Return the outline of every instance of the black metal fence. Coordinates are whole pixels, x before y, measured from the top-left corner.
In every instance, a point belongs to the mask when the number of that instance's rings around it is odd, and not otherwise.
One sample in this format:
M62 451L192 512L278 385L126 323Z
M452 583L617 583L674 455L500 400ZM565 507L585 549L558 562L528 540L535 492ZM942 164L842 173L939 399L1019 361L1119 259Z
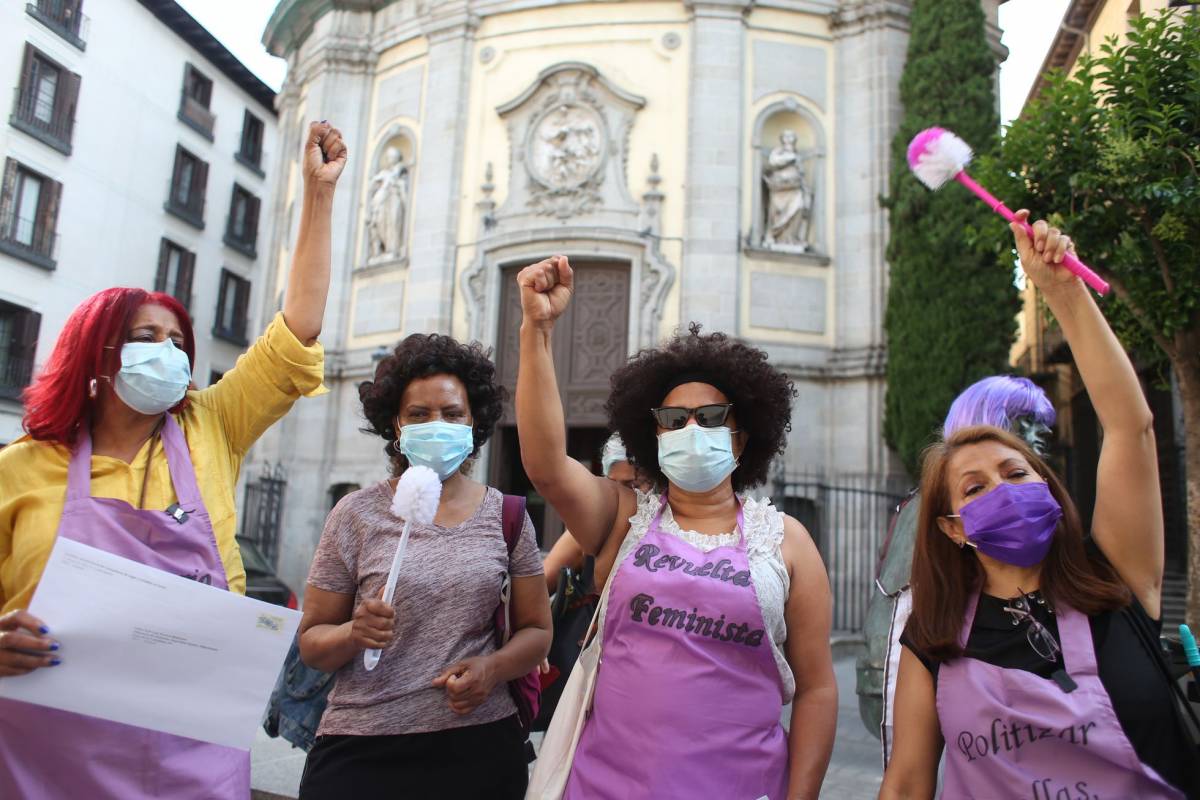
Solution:
M256 544L261 552L274 566L277 562L286 480L286 472L281 464L272 465L267 462L258 478L248 481L246 485L240 536Z
M874 581L879 550L895 510L910 488L903 479L888 479L870 475L840 474L831 475L814 471L778 472L773 482L771 496L776 507L803 522L817 544L828 571L833 597L833 629L840 632L857 632L863 630Z

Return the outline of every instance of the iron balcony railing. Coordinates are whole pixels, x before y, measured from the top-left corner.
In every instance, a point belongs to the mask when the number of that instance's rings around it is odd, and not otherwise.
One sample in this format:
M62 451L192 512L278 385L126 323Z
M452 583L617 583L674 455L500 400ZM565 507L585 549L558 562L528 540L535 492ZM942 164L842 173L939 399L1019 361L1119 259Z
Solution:
M31 88L15 87L14 92L14 101L12 115L10 122L16 127L61 149L70 152L74 123L73 109L63 111L56 108L53 102L47 103L44 98L39 98L38 93Z
M7 219L0 220L0 251L32 262L50 269L54 269L58 235L46 224L39 225L36 219L19 217L14 213L10 213Z
M81 50L85 48L91 20L79 10L80 3L76 0L37 0L26 5L27 13L53 30Z

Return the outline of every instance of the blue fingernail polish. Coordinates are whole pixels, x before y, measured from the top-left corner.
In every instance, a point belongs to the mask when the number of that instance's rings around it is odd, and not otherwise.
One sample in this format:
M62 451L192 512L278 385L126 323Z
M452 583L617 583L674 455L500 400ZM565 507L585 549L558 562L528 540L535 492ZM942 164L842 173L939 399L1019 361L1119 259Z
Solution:
M55 651L59 650L60 646L58 643L52 643L49 649L51 651Z
M61 664L61 659L55 658L50 661L50 666L56 666Z
M40 633L44 635L48 634L49 630L47 626L43 625L39 628Z

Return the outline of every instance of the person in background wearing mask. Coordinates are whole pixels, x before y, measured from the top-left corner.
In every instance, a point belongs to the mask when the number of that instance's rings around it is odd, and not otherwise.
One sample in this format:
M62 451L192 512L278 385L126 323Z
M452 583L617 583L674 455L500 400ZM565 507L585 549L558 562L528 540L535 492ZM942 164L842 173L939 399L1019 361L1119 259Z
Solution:
M213 387L189 392L194 361L194 334L188 312L170 295L129 288L106 289L85 300L68 318L45 367L24 394L26 436L0 452L0 680L10 681L35 669L50 668L71 657L71 641L56 639L53 620L38 620L25 612L58 535L191 579L244 594L245 574L236 543L235 488L242 459L253 442L301 397L322 393L323 351L318 342L329 285L331 216L335 187L348 155L340 133L325 122L310 125L303 158L304 210L283 307L263 335ZM0 699L0 797L179 798L247 798L251 762L247 752L25 703Z
M494 366L480 344L463 345L448 336L415 334L404 339L359 388L367 429L385 441L393 477L345 496L329 515L310 569L300 630L300 655L309 667L337 674L313 749L309 752L299 793L302 799L391 796L514 799L524 796L528 776L523 733L506 683L530 672L545 658L551 642L550 611L532 522L522 513L522 533L510 556L504 537L505 504L503 494L468 477L471 460L491 436L503 412L504 389L497 384ZM433 523L413 526L390 606L380 599L404 523L390 511L397 479L411 464L432 468L442 480L440 501ZM493 619L505 574L511 575L511 638L500 650L495 647ZM383 650L377 668L368 672L361 656L366 649Z
M583 568L585 559L594 558L593 580L596 593L602 591L615 560L619 543L614 536L611 545L595 557L586 554L569 530L565 529L543 561L548 591L552 596L557 591L561 569L566 567L577 573ZM629 460L625 447L618 434L612 434L606 442L601 453L602 475L627 487L648 491L653 487L639 478L636 469Z
M592 706L570 768L565 797L575 800L705 797L817 797L832 749L837 715L837 692L830 651L831 599L825 568L803 525L744 492L766 481L771 461L785 448L795 390L785 375L768 364L766 354L718 333L701 336L698 324L658 348L641 352L613 374L607 410L631 457L656 490L646 495L597 475L567 455L563 412L552 361L552 329L570 302L574 276L566 257L556 256L524 269L518 276L523 310L516 409L523 464L534 486L560 514L586 553L599 553L614 539L620 542L615 568L601 603L597 635L602 647ZM780 724L781 706L793 702L790 735Z
M1195 795L1196 755L1180 723L1157 643L1161 622L1164 528L1152 416L1132 366L1084 284L1060 265L1070 246L1068 238L1039 220L1031 238L1013 223L1021 265L1061 325L1104 433L1090 537L1086 537L1079 514L1060 479L1022 439L999 427L964 427L927 451L923 466L920 513L912 569L913 610L905 629L895 704L895 742L880 798L932 798L938 781L938 763L945 746L943 797L1099 798L1177 799Z
M872 732L880 735L885 769L891 755L894 721L894 699L901 648L900 639L911 609L910 574L920 500L920 492L914 491L903 503L882 546L876 588L869 603L866 627L867 653L860 659L857 672L860 715ZM942 427L943 439L968 426L984 424L1002 428L1017 434L1042 457L1056 417L1053 405L1042 389L1027 378L1008 375L995 375L975 382L957 396L951 405Z

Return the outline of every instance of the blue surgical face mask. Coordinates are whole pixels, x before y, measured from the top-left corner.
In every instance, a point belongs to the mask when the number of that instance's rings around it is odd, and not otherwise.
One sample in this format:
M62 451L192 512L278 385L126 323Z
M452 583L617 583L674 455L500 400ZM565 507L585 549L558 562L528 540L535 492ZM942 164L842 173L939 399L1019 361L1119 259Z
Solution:
M114 392L129 407L142 414L155 415L168 411L183 399L191 380L191 369L187 354L168 339L161 342L129 342L124 344L121 351L121 367L112 382Z
M659 467L672 484L690 492L704 492L713 489L736 469L737 461L732 452L732 437L729 427L705 428L690 423L682 429L663 433L658 435L658 457Z
M405 425L400 430L399 449L411 465L425 466L435 471L443 482L451 477L474 450L473 430L470 425L434 421L428 423Z

